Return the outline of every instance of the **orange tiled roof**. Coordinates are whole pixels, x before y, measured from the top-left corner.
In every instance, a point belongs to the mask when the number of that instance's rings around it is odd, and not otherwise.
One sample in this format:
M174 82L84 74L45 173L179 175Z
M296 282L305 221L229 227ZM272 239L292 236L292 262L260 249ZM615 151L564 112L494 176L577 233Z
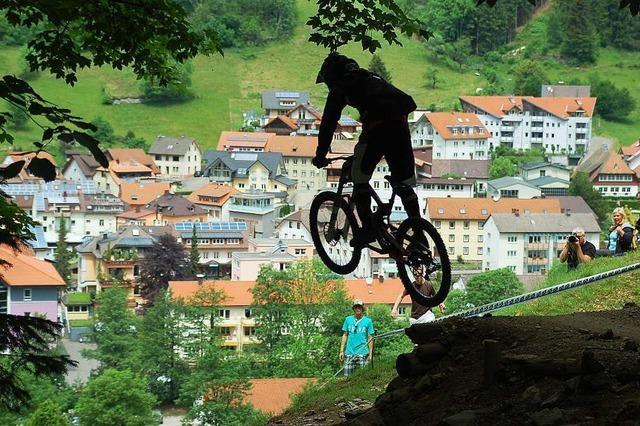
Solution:
M317 136L289 136L275 135L268 143L265 148L265 151L278 152L282 153L283 156L302 157L307 157L311 158L314 157L318 142Z
M108 157L113 160L120 161L121 163L126 161L133 160L148 167L155 173L159 173L159 170L152 157L144 152L144 150L139 148L111 148L107 150Z
M285 115L280 115L278 116L273 118L268 121L264 127L269 127L274 121L278 120L282 122L289 128L292 130L296 130L298 129L298 125L297 124L294 120L289 117Z
M56 270L53 264L28 255L22 252L14 252L11 248L4 245L0 247L0 258L10 263L10 267L0 269L0 279L9 286L65 286L65 282Z
M56 162L54 157L47 152L43 151L37 153L35 152L21 152L13 151L9 152L7 157L13 161L9 162L12 163L19 161L26 161L24 166L16 178L12 178L10 181L32 179L40 179L31 175L27 172L27 168L30 162L34 157L47 159L56 167Z
M173 300L182 299L188 301L196 292L201 287L207 288L211 287L221 291L225 294L226 298L221 304L225 306L250 306L253 302L253 297L251 290L255 284L255 281L237 281L220 280L216 281L204 281L201 285L196 281L169 281L169 287Z
M290 395L300 393L308 382L314 382L318 379L300 378L267 378L265 379L251 379L252 388L248 392L245 397L245 402L253 404L253 407L265 413L276 415L280 414L291 405L292 399Z
M437 112L426 114L427 119L442 138L446 140L482 139L486 139L491 135L476 114L471 113L451 112ZM454 134L452 130L454 127L461 128L473 128L473 133L469 134L466 130L464 134L459 133ZM479 129L484 133L478 133Z
M621 148L621 153L625 156L632 156L639 152L640 152L640 140L639 140L629 146L626 146Z
M149 167L141 163L134 159L127 160L112 160L109 165L110 170L111 170L115 173L148 173L153 174L153 170Z
M167 182L135 183L128 183L124 182L120 184L120 197L125 204L136 205L141 205L149 203L170 190L170 184Z
M528 199L502 198L496 202L489 198L475 198L471 199L459 198L429 198L427 205L430 220L486 220L491 214L498 213L511 213L513 209L518 209L522 214L529 213L561 213L561 205L560 200L556 198L534 199Z
M317 121L321 121L322 119L322 113L313 107L309 104L302 104L298 105L292 109L286 112L286 115L289 116L295 111L298 109L304 109L313 115Z
M214 183L209 183L197 189L186 198L193 203L197 204L215 206L223 206L229 199L229 198L240 192L231 186ZM217 199L216 201L202 200L200 196L212 197Z
M222 131L220 135L217 147L218 150L224 150L228 147L232 146L237 147L251 147L264 148L270 138L274 137L274 133L260 132L246 132Z
M626 163L623 159L621 155L613 151L611 151L610 155L601 167L600 167L595 175L602 174L636 174Z
M133 209L126 211L117 215L116 214L116 218L129 219L138 219L151 215L155 214L155 211L148 210L144 209Z
M596 98L592 97L585 98L563 97L554 98L550 97L546 98L547 97L528 97L523 100L524 103L529 103L554 115L561 118L568 118L574 113L579 110L583 110L586 117L592 117L595 108Z
M512 96L461 96L459 100L470 104L479 109L495 117L501 118L514 108L516 108L521 112L523 109L523 99L528 99L532 97Z
M169 288L174 300L180 299L189 300L199 288L205 288L212 287L221 291L227 296L222 305L227 306L250 306L253 302L253 297L251 290L255 284L255 281L237 281L219 280L217 281L206 281L199 285L197 281L169 281ZM365 304L392 304L403 289L403 285L400 279L397 278L393 279L386 279L382 282L374 279L372 284L368 285L365 280L345 280L345 285L349 299L360 299L364 300Z

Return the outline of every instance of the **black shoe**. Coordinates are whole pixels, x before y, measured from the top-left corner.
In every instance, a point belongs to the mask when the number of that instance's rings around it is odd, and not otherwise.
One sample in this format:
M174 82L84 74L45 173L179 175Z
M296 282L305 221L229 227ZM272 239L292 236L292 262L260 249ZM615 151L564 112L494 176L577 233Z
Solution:
M350 242L351 247L363 247L367 245L376 241L375 234L373 230L365 229L360 229L356 234Z

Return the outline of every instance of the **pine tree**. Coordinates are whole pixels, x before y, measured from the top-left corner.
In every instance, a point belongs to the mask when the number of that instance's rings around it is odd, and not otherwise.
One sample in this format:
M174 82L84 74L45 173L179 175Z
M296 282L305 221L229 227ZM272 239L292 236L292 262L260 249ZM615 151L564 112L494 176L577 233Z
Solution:
M196 228L194 223L192 230L192 234L190 247L189 260L189 272L195 277L200 271L200 256L198 250L198 242Z
M562 2L563 6L563 26L561 50L562 56L569 61L576 64L586 64L596 62L598 38L592 19L591 5L589 0L574 0L576 1Z
M381 58L376 54L374 54L369 64L368 70L376 74L377 74L389 83L392 83L392 79L390 74Z
M67 236L66 221L64 217L61 217L59 223L58 239L54 255L56 269L65 282L68 286L72 284L72 280L70 264L74 257L74 251L70 250L66 241Z

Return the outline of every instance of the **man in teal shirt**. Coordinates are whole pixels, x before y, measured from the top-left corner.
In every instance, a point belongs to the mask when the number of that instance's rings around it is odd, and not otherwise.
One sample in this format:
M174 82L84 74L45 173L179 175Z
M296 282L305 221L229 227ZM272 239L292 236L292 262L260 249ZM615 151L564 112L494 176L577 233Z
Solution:
M361 300L356 300L353 304L354 315L348 316L345 320L342 327L343 333L339 357L341 361L344 361L344 376L350 376L357 367L362 368L370 361L373 353L373 338L374 330L372 320L364 315L364 302Z

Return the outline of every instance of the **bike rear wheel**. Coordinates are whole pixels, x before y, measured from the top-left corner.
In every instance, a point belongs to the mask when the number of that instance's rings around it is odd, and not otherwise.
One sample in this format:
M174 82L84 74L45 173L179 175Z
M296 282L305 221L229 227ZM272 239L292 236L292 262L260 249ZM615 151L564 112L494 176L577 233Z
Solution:
M346 201L335 193L328 190L317 195L313 201L310 210L310 229L313 241L319 256L329 269L340 274L347 274L356 269L360 260L361 252L361 247L351 247L350 243L353 238L357 224L355 216Z
M401 223L396 236L397 241L401 244L405 252L401 260L398 264L398 273L407 291L414 301L424 306L431 307L437 306L445 300L449 292L451 284L451 265L446 247L441 237L433 225L423 218L409 218ZM421 286L428 281L433 286L434 292L430 295L426 295L425 287Z

